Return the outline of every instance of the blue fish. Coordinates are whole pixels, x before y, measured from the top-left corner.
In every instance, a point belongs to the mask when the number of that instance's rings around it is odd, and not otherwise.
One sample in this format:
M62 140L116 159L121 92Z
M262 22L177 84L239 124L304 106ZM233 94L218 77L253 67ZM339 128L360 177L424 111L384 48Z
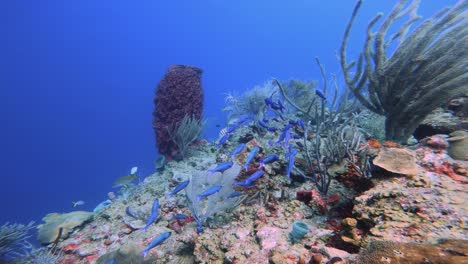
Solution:
M298 124L296 125L298 125L304 130L305 130L305 126L302 120L300 119L298 119L296 123Z
M294 167L294 163L295 155L297 154L297 150L293 148L293 146L291 143L289 146L289 151L288 156L289 161L287 169L287 173L286 175L288 179L290 179L290 175L293 167Z
M286 134L291 132L286 132L289 131L292 126L291 124L287 124L282 130L282 133L276 142L277 145L280 145L282 141L286 138Z
M262 170L258 170L245 180L247 180L252 182L254 181L261 177L264 173L264 171Z
M300 148L304 148L304 146L301 142L297 141L296 143Z
M252 186L257 179L261 177L264 173L264 171L262 170L258 170L249 177L246 179L240 182L236 182L232 185L237 186L249 187Z
M319 90L315 90L316 95L320 97L322 100L326 100L326 98L324 94Z
M191 181L187 180L183 182L176 186L173 191L171 191L168 195L167 193L166 198L169 198L173 196L185 188L190 182Z
M174 219L179 220L183 220L187 218L188 217L184 214L177 213L179 214L173 214L171 218L172 221Z
M223 145L228 139L230 134L228 133L226 133L226 134L222 136L217 145L217 147L219 147Z
M159 214L159 201L160 200L156 199L155 200L152 207L152 212L146 223L145 227L143 227L143 231L146 231L149 226L156 220Z
M297 134L293 133L291 133L291 137L294 139L302 139L303 137Z
M288 123L292 125L301 127L304 131L305 127L305 126L301 119L297 119L296 121L292 120L288 120L290 121Z
M258 120L258 124L262 127L266 129L268 128L268 124L267 126L262 120Z
M271 132L276 132L277 129L274 127L268 127L267 130Z
M239 192L232 192L231 194L225 197L225 200L228 199L240 196L241 195L243 194Z
M231 159L234 159L236 155L237 155L242 152L246 145L247 144L242 143L240 144L232 151L230 155Z
M289 142L291 138L291 130L289 129L285 131L285 134L283 146L285 149L289 144Z
M255 183L250 181L244 180L239 182L235 182L234 181L233 186L248 187L252 187L256 184Z
M231 133L235 131L240 125L249 119L250 119L250 115L246 114L241 116L232 124L227 128L227 133Z
M248 156L245 163L244 168L247 172L248 168L248 167L251 162L259 150L258 146L255 146L251 151Z
M131 206L127 206L125 211L127 215L128 215L136 219L138 219L138 217L136 213L129 207Z
M222 189L222 186L220 185L216 185L210 188L198 195L197 196L197 200L201 200L203 198L214 194L218 192Z
M271 154L266 157L260 160L260 164L259 169L263 168L264 164L272 163L273 162L279 160L279 156L276 154Z
M147 254L148 254L151 249L162 243L171 236L171 232L167 232L160 234L160 235L153 239L150 243L141 253L145 258Z
M233 162L223 162L216 166L215 168L208 170L210 174L212 174L216 172L221 172L221 173L230 168L233 166Z
M282 113L283 113L285 108L284 105L282 105L281 101L278 100L278 102L274 102L272 98L270 97L266 98L265 97L265 102L268 107L274 110L278 110Z

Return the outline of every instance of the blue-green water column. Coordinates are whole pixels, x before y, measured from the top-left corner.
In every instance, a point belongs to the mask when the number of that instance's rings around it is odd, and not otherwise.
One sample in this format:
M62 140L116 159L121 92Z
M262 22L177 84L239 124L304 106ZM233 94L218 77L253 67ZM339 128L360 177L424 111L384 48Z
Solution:
M301 221L296 221L293 223L292 230L289 234L289 239L293 242L291 243L296 243L300 241L309 231L309 228L307 224Z

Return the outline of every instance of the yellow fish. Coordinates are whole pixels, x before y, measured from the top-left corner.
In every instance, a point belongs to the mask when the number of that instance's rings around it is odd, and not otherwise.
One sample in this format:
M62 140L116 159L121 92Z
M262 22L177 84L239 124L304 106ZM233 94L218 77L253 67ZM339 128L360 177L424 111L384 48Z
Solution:
M138 178L136 175L129 175L127 176L123 176L116 179L113 184L113 188L115 188L128 185Z

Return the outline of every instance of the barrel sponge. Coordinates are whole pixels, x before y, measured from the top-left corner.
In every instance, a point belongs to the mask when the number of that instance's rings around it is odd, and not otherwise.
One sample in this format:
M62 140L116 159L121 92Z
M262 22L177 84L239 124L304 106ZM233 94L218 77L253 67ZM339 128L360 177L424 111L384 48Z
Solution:
M198 121L202 118L203 104L203 92L201 82L201 78L202 70L196 67L183 65L171 65L162 79L157 86L154 99L155 109L153 113L153 126L155 133L156 143L159 153L171 160L177 152L177 145L171 139L169 135L168 129L182 120L186 115L195 117Z

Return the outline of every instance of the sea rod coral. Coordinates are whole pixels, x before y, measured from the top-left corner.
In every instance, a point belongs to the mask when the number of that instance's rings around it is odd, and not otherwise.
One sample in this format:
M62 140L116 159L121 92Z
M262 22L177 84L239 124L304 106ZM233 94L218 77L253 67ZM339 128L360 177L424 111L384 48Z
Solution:
M460 0L453 8L446 8L421 23L413 30L409 32L410 27L421 18L416 13L420 0L413 0L408 5L406 0L400 0L385 19L376 32L371 31L373 27L383 15L379 13L369 23L367 29L367 36L364 47L357 61L347 62L346 49L351 28L363 0L359 0L355 7L350 20L345 31L340 53L341 65L347 85L363 105L374 112L386 116L385 130L387 139L398 142L403 143L409 138L419 124L430 112L443 103L466 92L466 84L468 80L468 50L466 46L468 39L468 23L466 19L468 0ZM387 36L389 29L398 19L407 16L407 20L394 35ZM397 39L399 43L395 51L389 55L389 48Z

